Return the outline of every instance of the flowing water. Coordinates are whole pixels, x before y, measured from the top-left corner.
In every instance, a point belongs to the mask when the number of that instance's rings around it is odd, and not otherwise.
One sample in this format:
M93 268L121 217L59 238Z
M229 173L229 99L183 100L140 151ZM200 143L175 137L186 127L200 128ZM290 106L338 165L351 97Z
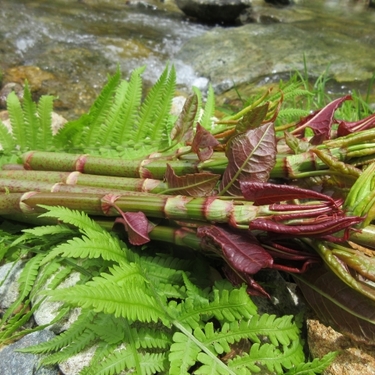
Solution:
M59 96L55 106L61 111L67 110L68 116L75 116L87 108L110 74L119 66L125 78L135 68L145 64L147 67L144 77L147 82L154 82L169 61L176 66L178 86L182 89L197 83L198 76L186 62L179 60L179 52L184 43L214 27L186 19L172 1L76 0L1 0L0 11L0 68L4 73L3 83L22 79L35 80L40 77L39 81L34 83L39 94L47 93ZM328 22L338 23L348 30L348 36L353 37L353 44L360 38L375 40L374 35L368 33L368 26L375 23L375 10L369 11L360 1L328 0L296 0L295 10L315 12L314 25L324 33ZM39 67L32 70L10 69L21 66Z

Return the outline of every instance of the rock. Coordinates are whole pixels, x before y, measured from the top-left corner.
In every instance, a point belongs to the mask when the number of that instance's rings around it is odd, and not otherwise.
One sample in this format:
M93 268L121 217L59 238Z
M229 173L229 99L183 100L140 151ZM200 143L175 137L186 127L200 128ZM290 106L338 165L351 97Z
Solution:
M8 69L4 71L4 75L3 79L4 83L17 83L23 85L27 79L30 87L31 92L37 92L41 90L45 81L49 81L55 79L54 75L50 73L43 70L36 66L16 66ZM44 92L41 93L44 94Z
M317 320L313 319L307 319L308 339L308 344L310 352L314 358L320 358L329 352L336 351L340 351L340 353L329 367L323 371L322 375L353 375L357 374L366 375L375 375L375 349L374 347L356 343L349 338L324 325Z
M21 353L16 351L16 350L39 344L47 341L51 339L55 336L52 332L47 329L41 331L35 332L27 335L18 341L1 349L0 350L1 375L59 375L60 373L57 366L42 367L38 368L38 362L41 356L28 353Z
M308 65L307 69L310 76L318 77L329 67L328 73L338 82L347 82L364 81L370 79L375 69L375 50L370 48L365 42L352 43L352 38L346 35L346 31L332 31L330 35L322 33L318 30L313 28L311 22L290 23L286 24L276 23L266 25L258 24L249 24L228 30L227 28L217 27L185 43L180 52L179 58L193 67L197 75L208 78L214 89L215 93L219 94L245 83L249 84L262 80L262 77L274 77L277 82L283 77L288 77L293 71L304 71L304 54Z
M97 348L96 346L92 346L71 357L67 360L59 364L60 369L64 375L74 375L79 374L84 367L89 365L94 355Z
M214 1L210 0L176 0L177 5L187 16L192 17L204 22L226 24L234 23L242 11L251 6L250 3L244 0L218 0Z
M15 92L18 98L21 99L23 98L23 86L18 83L12 82L8 82L10 83L5 84L0 91L0 109L6 109L6 101L8 96L11 92Z
M275 5L283 5L281 6L289 5L293 4L293 0L265 0L266 3L269 3Z
M3 283L0 286L0 309L6 309L12 305L17 299L19 295L19 286L18 279L23 268L25 263L21 261L8 263L0 267L0 284ZM4 283L1 282L5 279Z
M37 325L39 326L51 323L58 315L63 304L63 302L51 302L47 297L40 305L34 313L34 319ZM72 323L76 320L80 313L80 308L74 308L70 309L69 313L57 322L49 326L49 329L55 333L59 333L69 328ZM80 278L80 274L77 272L73 272L61 283L58 285L57 289L63 288L67 288L74 285L78 282ZM33 304L37 303L41 299L45 297L37 294L36 299L32 300ZM48 286L49 282L46 282L46 288L48 291Z

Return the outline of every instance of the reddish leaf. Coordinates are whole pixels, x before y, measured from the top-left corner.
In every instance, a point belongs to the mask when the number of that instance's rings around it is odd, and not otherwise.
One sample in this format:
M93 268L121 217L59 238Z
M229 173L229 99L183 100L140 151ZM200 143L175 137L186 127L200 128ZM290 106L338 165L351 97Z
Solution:
M283 201L288 201L296 199L317 199L329 202L336 206L335 200L329 196L312 190L300 188L295 186L285 185L279 185L270 183L252 182L247 181L241 183L241 190L244 197L248 200L253 201L255 205L261 205L277 203Z
M318 268L314 268L302 275L294 276L305 298L322 321L339 331L349 336L355 340L369 344L375 344L375 301L354 290L342 281L330 270L323 266ZM373 289L374 297L375 299L375 292Z
M353 225L357 224L363 221L363 218L355 216L347 216L341 217L331 216L327 216L322 218L317 218L315 223L310 220L305 224L302 222L298 225L289 225L268 219L259 218L251 221L249 225L249 230L259 230L286 235L316 237L325 238L325 237L345 229L349 229ZM330 237L331 242L335 240L335 237ZM340 241L339 237L336 241Z
M215 137L207 130L198 123L196 129L196 133L192 142L192 151L196 153L201 161L204 161L210 158L213 152L213 147L214 147L220 144Z
M193 137L193 128L194 122L198 108L198 99L197 95L193 94L186 99L184 106L171 132L171 139L177 141L177 142L186 141L190 142Z
M129 242L134 245L142 245L150 241L148 234L151 228L149 222L147 218L143 212L125 212L127 213L122 213L122 217L116 218L115 223L119 223L123 224L128 234Z
M358 121L352 122L340 121L339 124L337 132L337 136L342 137L340 136L345 136L351 133L361 131L375 127L375 113L365 118Z
M171 166L168 163L167 165L165 178L168 184L168 189L173 191L173 193L186 195L191 196L199 197L206 196L210 195L217 183L221 175L213 174L208 172L204 172L192 174L188 174L181 176L177 176L174 172Z
M224 172L220 187L220 192L232 195L242 195L241 187L241 183L247 181L260 182L264 182L268 180L271 171L275 163L276 155L276 144L275 131L273 123L268 123L255 129L248 130L246 133L239 134L231 138L227 145L226 155L228 159L228 166Z
M251 275L256 273L261 269L267 267L272 267L273 259L268 253L250 233L238 232L221 227L212 225L210 226L203 226L198 228L197 233L198 237L203 238L202 247L210 251L214 251L220 254L231 268L235 271Z
M246 130L254 129L260 126L265 118L268 112L269 105L269 101L264 104L256 107L249 112L245 114L245 116L240 120L236 126L236 133L242 133L248 131Z
M332 124L336 122L333 117L336 110L344 101L352 99L351 95L347 95L333 101L326 106L322 109L316 112L312 115L308 116L302 120L296 125L298 130L304 129L309 126L314 132L314 137L309 142L314 145L321 144L325 140L330 139L330 135Z

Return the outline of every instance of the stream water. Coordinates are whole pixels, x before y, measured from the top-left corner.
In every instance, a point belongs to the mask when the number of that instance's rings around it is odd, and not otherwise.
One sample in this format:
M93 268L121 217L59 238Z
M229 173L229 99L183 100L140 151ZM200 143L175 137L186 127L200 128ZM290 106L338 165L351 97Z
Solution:
M172 62L176 66L178 83L181 90L196 83L199 76L189 64L179 59L179 51L186 42L208 31L214 27L187 20L172 1L164 0L139 1L89 0L1 0L0 11L0 71L3 71L3 83L24 79L35 80L30 74L40 77L39 81L34 83L39 94L47 93L59 96L56 106L61 111L67 111L67 116L74 117L86 109L100 90L106 79L119 65L125 77L136 67L143 65L148 66L143 78L149 82L155 82L167 63ZM301 12L314 12L316 16L313 21L315 27L323 33L330 31L326 28L327 22L335 22L348 29L348 36L355 44L358 38L375 40L373 33L369 32L375 24L375 10L369 11L360 1L328 0L296 0L294 8ZM39 70L24 71L12 67L31 66ZM353 34L353 28L359 32Z

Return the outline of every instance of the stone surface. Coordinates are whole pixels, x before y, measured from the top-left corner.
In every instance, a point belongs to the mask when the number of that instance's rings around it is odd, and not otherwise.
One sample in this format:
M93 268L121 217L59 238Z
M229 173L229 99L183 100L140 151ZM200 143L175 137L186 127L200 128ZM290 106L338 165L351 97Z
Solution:
M50 330L44 330L32 333L24 337L18 341L0 350L0 371L1 375L60 375L59 371L57 367L42 367L38 369L38 363L40 359L40 356L28 353L21 353L16 351L17 349L26 348L26 347L36 345L40 343L45 342L51 339L55 336Z
M277 81L283 76L288 77L291 71L304 71L303 55L308 63L307 69L310 75L318 78L328 67L333 79L339 82L369 80L375 70L375 51L359 41L354 45L351 38L342 33L332 31L331 35L323 34L318 30L304 28L299 24L285 24L275 23L267 25L250 24L240 27L228 29L217 27L187 42L181 49L180 58L193 67L199 76L207 77L211 83L216 93L221 93L243 83L257 82L261 77L273 75Z
M40 305L34 313L34 319L37 325L43 325L51 323L56 317L58 315L63 304L63 302L51 302L47 297ZM80 309L74 307L64 318L53 324L48 328L55 333L59 333L67 329L76 319L80 313ZM76 284L80 277L80 273L76 272L68 276L56 289L67 288ZM40 299L44 297L39 294L33 301L33 304L37 303ZM46 289L48 289L48 283L46 283Z
M320 358L329 352L336 351L340 351L340 354L336 357L334 361L321 375L375 375L375 347L368 346L356 343L349 338L324 325L317 320L313 319L308 319L307 323L308 333L308 343L310 352L314 358Z
M248 0L218 0L214 1L210 0L176 0L177 5L187 16L192 17L204 22L215 23L234 23L242 11L251 6Z
M8 263L0 267L0 308L5 309L9 307L13 302L15 302L19 295L19 288L18 277L19 277L24 265L24 262L20 261L16 263ZM4 283L1 282L5 279Z

